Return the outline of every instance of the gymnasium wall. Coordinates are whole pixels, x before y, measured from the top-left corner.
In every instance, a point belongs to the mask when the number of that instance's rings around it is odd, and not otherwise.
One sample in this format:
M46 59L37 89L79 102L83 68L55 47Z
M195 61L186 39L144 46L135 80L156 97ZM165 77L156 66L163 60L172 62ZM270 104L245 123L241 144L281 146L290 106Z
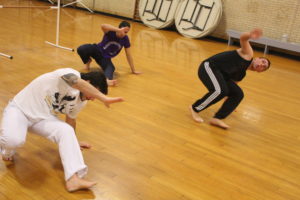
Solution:
M130 18L133 18L135 9L136 0L100 0L102 1L96 0L95 3L95 10L103 11L104 12L109 12L109 10L111 14L114 14Z
M300 0L231 0L222 0L223 4L223 15L220 23L217 29L210 35L218 38L227 39L226 30L229 29L233 29L239 31L247 31L255 27L259 27L263 29L264 33L264 36L269 37L275 39L281 39L283 34L288 34L288 41L293 42L300 43ZM136 9L136 13L135 15L136 19L139 19L138 14L138 9ZM138 4L140 0L136 0Z
M135 12L136 0L82 0L81 2L86 6L91 9L95 11L97 11L111 14L124 17L130 18L134 18ZM61 0L62 3L65 4L72 2L76 0ZM77 3L76 6L79 7L84 8L80 3ZM53 2L57 2L57 0L52 0ZM43 0L46 1L48 0Z
M300 0L222 0L223 6L223 15L220 23L216 29L211 35L218 38L227 39L226 30L231 29L239 31L247 31L255 27L259 27L263 29L264 33L264 36L276 39L281 39L284 34L288 34L288 41L291 42L300 43ZM140 0L83 0L82 2L92 9L98 11L112 14L129 18L134 18L135 20L139 20L138 5ZM65 3L73 0L61 0ZM80 7L80 4L76 5Z

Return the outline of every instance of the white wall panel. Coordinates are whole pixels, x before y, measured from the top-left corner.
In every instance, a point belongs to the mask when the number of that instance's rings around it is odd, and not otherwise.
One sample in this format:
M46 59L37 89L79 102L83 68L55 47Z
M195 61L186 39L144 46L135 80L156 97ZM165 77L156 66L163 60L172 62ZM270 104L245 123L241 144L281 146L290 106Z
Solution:
M94 0L94 10L112 14L125 17L132 18L134 17L135 12L135 8L136 0ZM87 0L85 1L89 1L91 0Z

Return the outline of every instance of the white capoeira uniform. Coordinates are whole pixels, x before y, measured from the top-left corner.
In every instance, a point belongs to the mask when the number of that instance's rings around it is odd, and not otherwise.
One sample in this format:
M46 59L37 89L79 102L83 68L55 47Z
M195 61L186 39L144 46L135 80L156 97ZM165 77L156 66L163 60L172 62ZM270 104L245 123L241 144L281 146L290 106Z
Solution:
M69 117L75 119L80 110L85 106L87 101L82 101L80 98L80 91L68 85L61 77L66 74L72 73L76 75L80 78L80 74L78 71L68 68L64 68L40 76L35 79L15 96L8 104L3 113L3 117L0 130L0 144L2 157L3 156L11 157L15 152L16 148L21 147L25 142L28 128L32 132L42 136L58 144L59 148L59 152L64 170L65 174L65 180L67 180L76 173L81 179L87 172L87 167L84 162L78 141L73 128L65 122L57 118L56 114L61 113L65 114Z

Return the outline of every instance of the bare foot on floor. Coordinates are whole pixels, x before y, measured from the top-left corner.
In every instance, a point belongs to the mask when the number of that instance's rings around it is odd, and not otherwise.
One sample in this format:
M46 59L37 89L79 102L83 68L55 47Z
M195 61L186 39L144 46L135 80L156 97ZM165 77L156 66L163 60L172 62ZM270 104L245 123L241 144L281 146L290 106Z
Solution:
M66 187L69 193L70 192L74 192L78 190L81 190L90 188L98 183L93 181L88 181L78 177L77 174L74 174L66 183Z
M80 141L79 143L81 150L86 149L90 149L92 146L88 143L84 141Z
M111 80L107 79L107 85L110 86L116 86L117 84L117 80Z
M1 155L0 153L1 157L2 155L2 160L5 161L12 161L14 160L13 157L15 153L15 150L8 150L0 146Z
M192 108L192 106L189 107L192 117L194 120L195 121L199 123L201 123L205 121L199 116L197 112L195 112Z
M216 118L212 118L209 123L214 126L221 127L219 128L228 129L229 127L229 126L221 120Z
M2 160L5 161L13 161L14 160L12 155L11 157L2 156Z

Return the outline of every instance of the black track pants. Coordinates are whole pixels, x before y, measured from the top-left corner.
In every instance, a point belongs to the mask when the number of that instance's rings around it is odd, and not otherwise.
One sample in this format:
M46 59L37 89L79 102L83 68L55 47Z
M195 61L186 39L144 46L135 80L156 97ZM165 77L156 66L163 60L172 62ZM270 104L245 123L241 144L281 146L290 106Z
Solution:
M200 65L198 73L199 78L206 87L208 89L208 93L204 95L201 99L197 100L192 106L192 107L195 112L199 112L203 110L216 103L222 99L227 96L227 97L223 104L214 117L219 119L223 119L227 117L240 103L244 96L242 89L232 80L225 80L223 75L220 71L213 69L209 66L209 62L205 62Z
M115 70L115 68L111 60L111 59L103 57L96 44L86 44L82 45L77 48L77 52L81 58L84 64L88 63L92 57L102 69L103 70L106 77L111 80L113 79L113 74Z

